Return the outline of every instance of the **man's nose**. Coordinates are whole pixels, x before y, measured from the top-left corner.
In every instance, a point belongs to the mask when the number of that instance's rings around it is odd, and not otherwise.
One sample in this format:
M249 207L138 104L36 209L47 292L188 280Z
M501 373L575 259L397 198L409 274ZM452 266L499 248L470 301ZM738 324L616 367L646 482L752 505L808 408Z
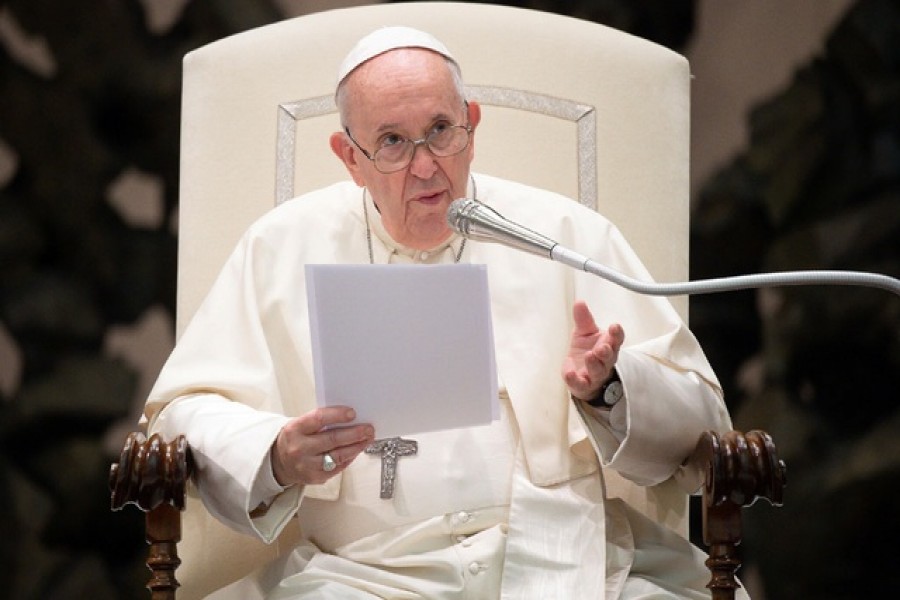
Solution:
M436 158L425 140L419 140L414 143L413 154L410 164L410 172L415 176L421 179L428 179L432 177L437 169Z

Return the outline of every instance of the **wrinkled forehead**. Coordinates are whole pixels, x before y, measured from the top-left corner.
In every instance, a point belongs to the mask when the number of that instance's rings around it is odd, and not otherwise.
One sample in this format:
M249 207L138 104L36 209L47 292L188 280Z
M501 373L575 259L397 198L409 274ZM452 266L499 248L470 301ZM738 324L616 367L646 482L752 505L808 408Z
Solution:
M370 60L387 52L404 48L418 48L432 51L456 63L455 59L445 45L432 35L420 30L408 27L392 26L376 30L359 40L350 51L341 64L338 73L337 82L338 86L353 72L362 65Z
M387 52L363 64L350 75L344 85L343 105L345 125L369 129L381 130L385 129L400 130L411 134L440 120L456 121L464 118L464 99L461 95L445 58L433 52L416 48L405 48Z

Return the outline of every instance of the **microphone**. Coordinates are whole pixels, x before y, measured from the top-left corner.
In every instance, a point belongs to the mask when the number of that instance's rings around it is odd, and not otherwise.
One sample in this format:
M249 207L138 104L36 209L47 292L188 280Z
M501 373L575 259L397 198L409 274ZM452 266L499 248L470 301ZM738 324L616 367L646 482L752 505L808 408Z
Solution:
M717 278L687 282L665 283L644 282L630 277L596 262L587 257L565 247L545 236L505 218L492 208L475 199L461 198L452 202L447 211L447 221L451 228L464 237L471 240L498 243L552 260L601 277L628 290L645 295L674 296L723 292L752 288L807 285L852 285L882 289L900 296L900 280L882 274L853 271L836 271L830 270L778 272Z
M468 239L499 243L543 257L552 259L552 251L558 244L552 240L527 228L506 219L492 208L474 199L462 198L452 202L448 209L447 218L450 227Z

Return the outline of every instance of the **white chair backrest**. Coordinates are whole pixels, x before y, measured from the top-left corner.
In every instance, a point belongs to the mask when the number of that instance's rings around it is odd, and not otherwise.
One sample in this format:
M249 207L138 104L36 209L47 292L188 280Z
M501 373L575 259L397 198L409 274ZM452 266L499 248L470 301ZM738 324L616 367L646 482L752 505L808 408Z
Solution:
M523 9L467 3L424 2L368 6L317 13L245 32L204 46L185 57L182 124L178 308L178 332L184 329L245 227L278 202L347 177L342 164L331 153L327 139L339 126L332 99L338 65L357 39L383 25L408 25L428 31L443 41L459 61L472 98L483 103L483 118L476 135L475 170L560 192L602 212L620 227L658 281L681 280L687 276L688 209L689 69L685 58L649 42L591 22ZM289 550L298 533L295 526L273 546L265 546L223 528L191 499L185 516L180 598L200 597L225 581L242 576L255 566ZM677 489L644 490L621 481L619 496L685 534L687 502ZM676 308L686 317L686 303L678 298ZM610 473L606 485L616 486Z
M599 210L620 227L658 281L686 278L688 226L689 68L684 57L650 42L594 23L536 11L479 4L424 2L375 5L317 13L252 30L210 44L189 54L184 61L179 239L178 330L184 329L243 230L276 202L347 177L343 167L328 148L328 135L340 128L332 102L337 66L356 40L380 26L400 24L424 29L442 39L458 59L472 96L484 105L482 124L477 131L474 170L561 192ZM676 298L676 306L686 317L686 303Z

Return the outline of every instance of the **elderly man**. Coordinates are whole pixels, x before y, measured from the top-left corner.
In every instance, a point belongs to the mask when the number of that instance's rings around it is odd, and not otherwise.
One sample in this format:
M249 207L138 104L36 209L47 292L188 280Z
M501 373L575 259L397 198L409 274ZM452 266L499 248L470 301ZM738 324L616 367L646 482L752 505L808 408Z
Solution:
M702 552L643 513L665 514L699 484L698 472L684 462L702 431L731 428L718 383L695 340L666 301L633 295L597 278L500 246L464 240L447 227L446 212L454 198L471 197L616 269L644 279L648 275L617 230L601 216L554 194L470 172L481 113L477 102L467 102L458 66L446 47L428 34L406 28L385 28L362 39L341 66L336 97L343 127L329 142L353 179L287 202L259 220L247 231L163 370L144 413L153 431L187 435L197 464L199 492L208 510L229 527L272 542L290 519L299 518L304 540L291 553L216 597L319 598L707 598ZM418 453L404 459L392 496L380 498L381 457L363 452L379 435L370 424L357 424L351 407L316 408L303 264L309 263L436 264L461 262L487 264L500 384L501 418L489 425L416 435Z

